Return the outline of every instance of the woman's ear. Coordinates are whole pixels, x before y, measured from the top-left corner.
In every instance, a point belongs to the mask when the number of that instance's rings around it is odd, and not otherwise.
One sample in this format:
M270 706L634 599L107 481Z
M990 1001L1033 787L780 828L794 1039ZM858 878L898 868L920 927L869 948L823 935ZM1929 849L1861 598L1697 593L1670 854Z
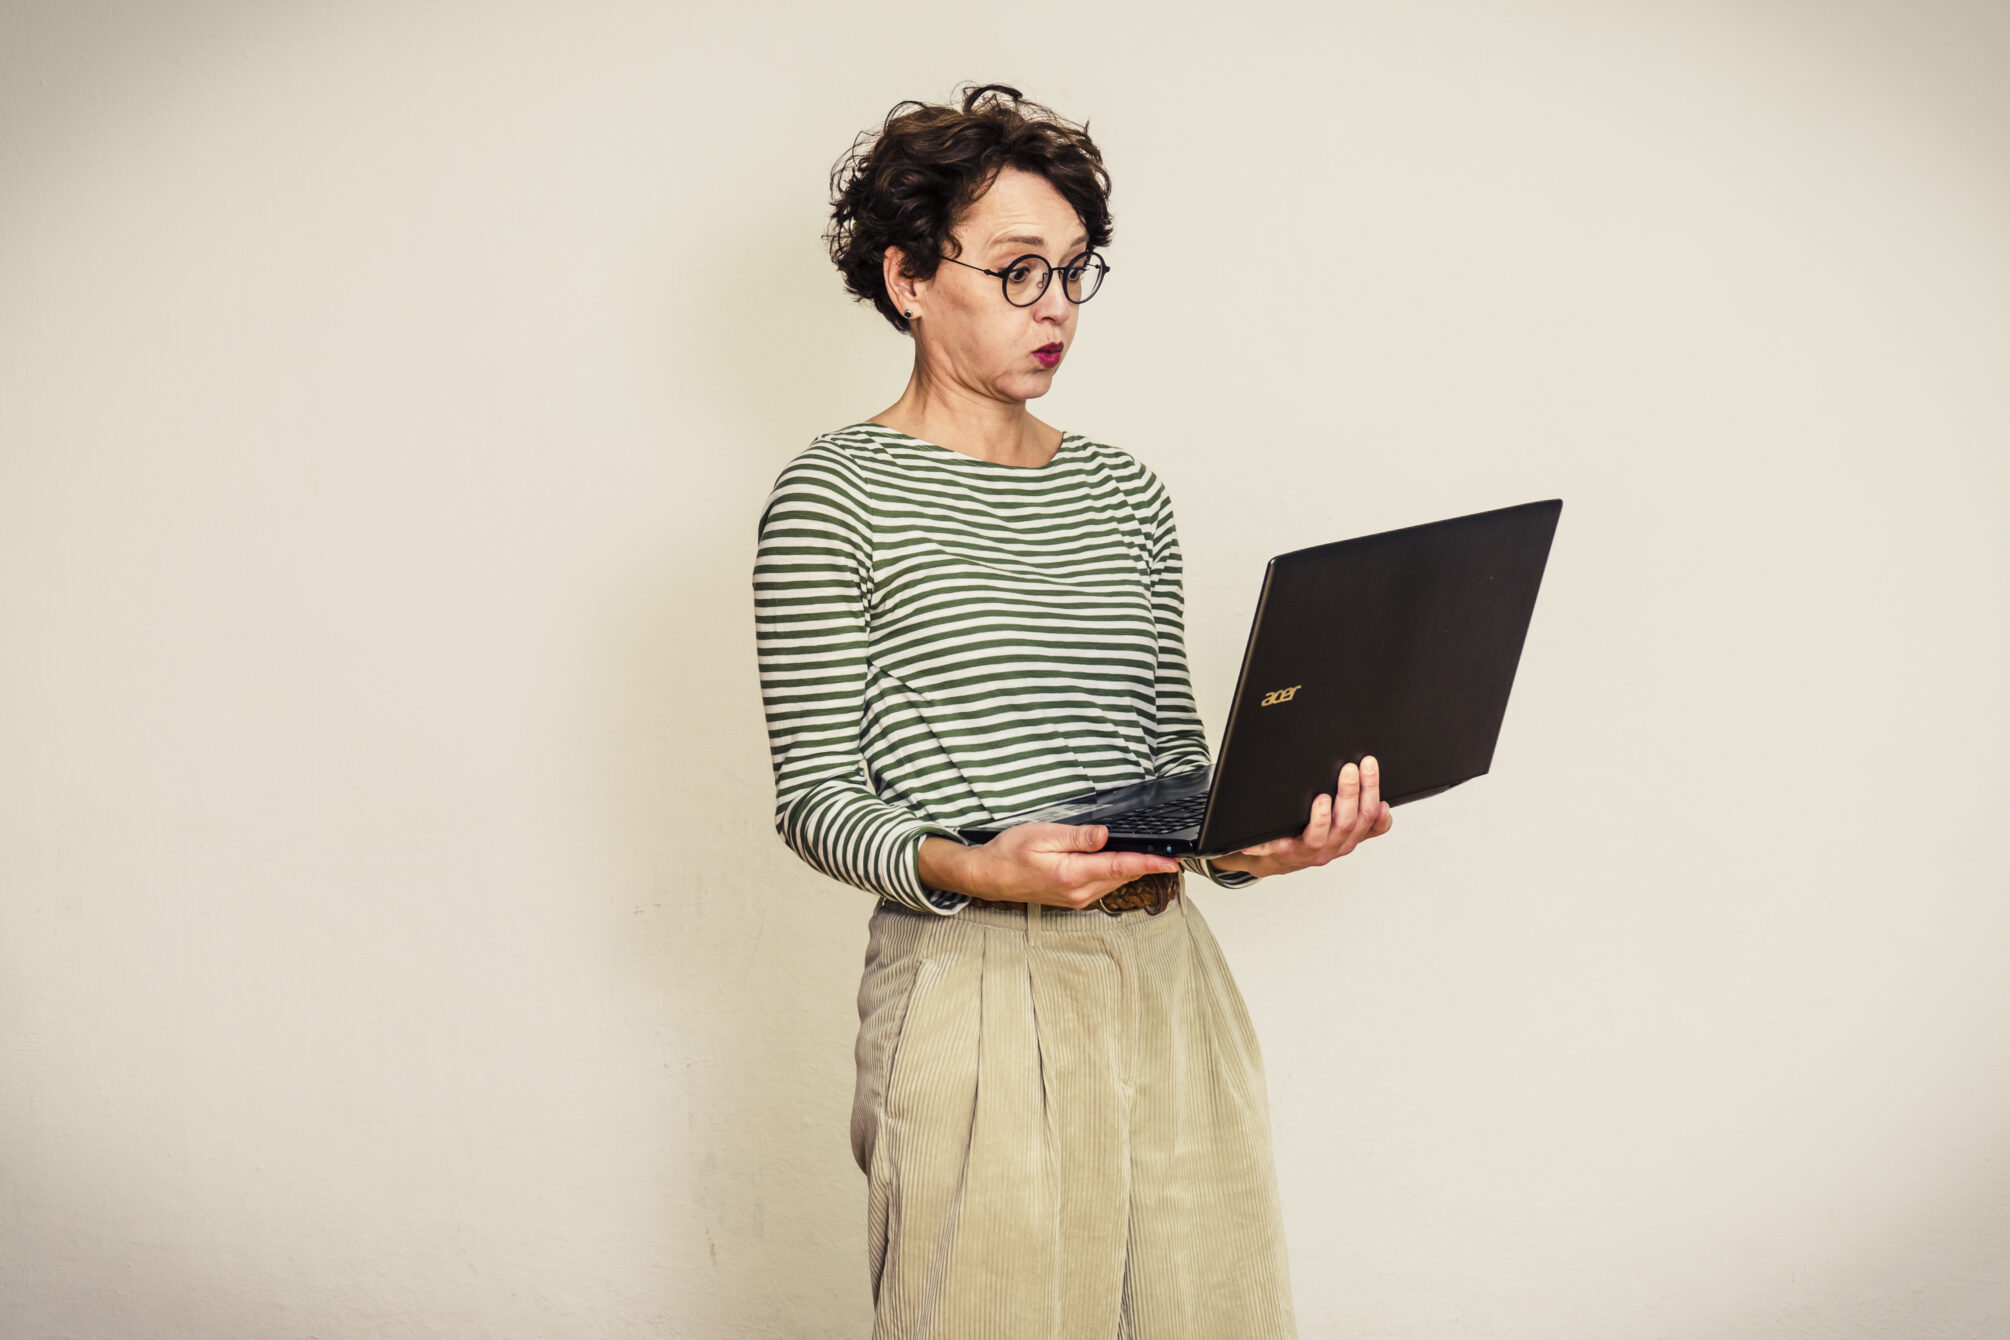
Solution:
M888 245L883 254L883 279L891 304L911 321L920 314L920 299L919 281L905 274L903 269L906 259L905 254L899 246Z

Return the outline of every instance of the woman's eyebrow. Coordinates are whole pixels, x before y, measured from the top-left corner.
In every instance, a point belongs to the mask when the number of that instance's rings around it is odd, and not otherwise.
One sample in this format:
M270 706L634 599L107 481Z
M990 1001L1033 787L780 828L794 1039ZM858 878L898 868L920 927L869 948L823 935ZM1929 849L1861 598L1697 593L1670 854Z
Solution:
M996 239L991 245L994 249L999 246L1007 244L1024 244L1040 247L1045 245L1044 239L1037 235L1011 235ZM1082 234L1077 237L1075 244L1079 246L1087 242L1087 234Z

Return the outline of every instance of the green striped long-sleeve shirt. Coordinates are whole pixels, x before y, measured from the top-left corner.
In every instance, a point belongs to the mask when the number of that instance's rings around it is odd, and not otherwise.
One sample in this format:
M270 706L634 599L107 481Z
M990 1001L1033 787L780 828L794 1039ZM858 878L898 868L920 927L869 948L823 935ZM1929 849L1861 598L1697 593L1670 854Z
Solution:
M1047 465L1027 468L986 462L876 424L860 423L819 436L781 472L761 516L753 579L758 660L776 785L776 828L787 845L820 872L919 910L950 914L964 906L964 895L925 888L916 867L923 838L1067 797L1205 765L1209 755L1191 688L1183 638L1182 564L1170 498L1155 474L1129 454L1070 432ZM1249 884L1255 877L1190 859L1186 867L1226 886Z

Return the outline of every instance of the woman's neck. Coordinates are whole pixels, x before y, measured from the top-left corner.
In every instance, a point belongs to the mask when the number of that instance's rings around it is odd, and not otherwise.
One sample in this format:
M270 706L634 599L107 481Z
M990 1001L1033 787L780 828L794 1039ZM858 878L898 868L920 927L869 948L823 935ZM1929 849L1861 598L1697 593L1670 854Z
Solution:
M1003 405L990 401L955 406L938 400L924 401L910 389L897 403L866 421L983 461L1017 467L1038 467L1049 463L1059 448L1064 434L1034 417L1021 401L1016 405Z

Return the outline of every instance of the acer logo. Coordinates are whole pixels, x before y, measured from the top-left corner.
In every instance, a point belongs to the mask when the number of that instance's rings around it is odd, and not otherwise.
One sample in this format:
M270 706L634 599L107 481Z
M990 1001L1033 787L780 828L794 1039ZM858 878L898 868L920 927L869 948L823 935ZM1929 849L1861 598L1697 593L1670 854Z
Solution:
M1302 685L1295 685L1289 687L1271 691L1263 695L1260 706L1268 706L1290 701Z

